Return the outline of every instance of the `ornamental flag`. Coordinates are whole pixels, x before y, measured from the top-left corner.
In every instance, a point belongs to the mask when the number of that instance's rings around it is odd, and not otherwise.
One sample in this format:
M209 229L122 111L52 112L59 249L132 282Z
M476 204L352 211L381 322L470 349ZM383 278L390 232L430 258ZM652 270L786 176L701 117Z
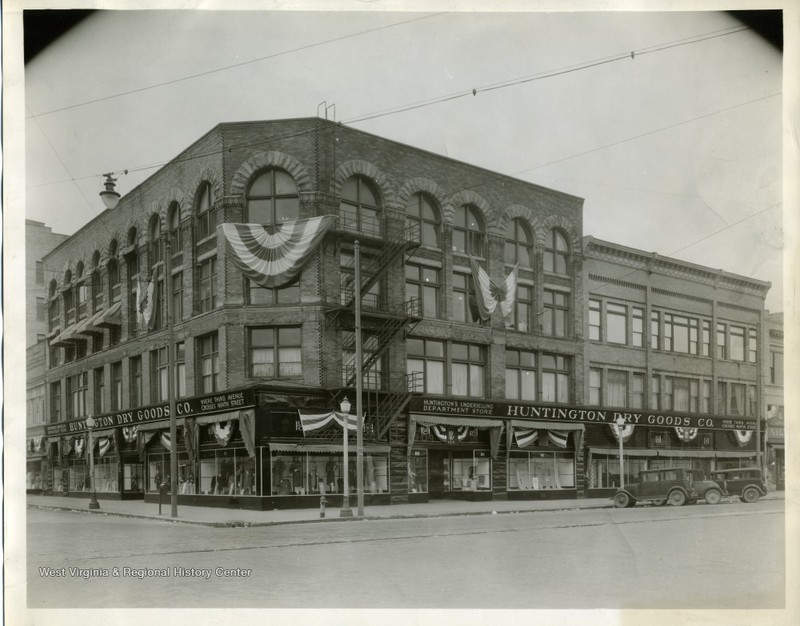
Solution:
M479 314L483 321L488 320L499 304L504 318L512 314L516 293L518 269L516 264L502 285L498 285L491 280L488 274L470 254L469 258L476 289L476 302Z
M154 282L151 280L145 283L140 279L138 284L136 301L137 317L137 325L142 329L150 327L153 320L154 304L153 300L154 290Z
M347 414L331 411L322 413L313 411L298 410L301 424L304 434L309 431L318 430L328 425L331 421L335 421L340 427L344 427L346 419L348 430L355 431L357 428L357 416L352 414Z
M326 231L332 227L336 218L332 216L322 216L304 220L291 221L278 225L244 224L226 223L219 226L222 230L233 254L232 258L235 265L249 278L261 287L270 288L280 287L289 283L296 277L320 243Z
M513 432L518 448L524 448L532 444L538 440L538 431L535 429L527 429L514 427Z

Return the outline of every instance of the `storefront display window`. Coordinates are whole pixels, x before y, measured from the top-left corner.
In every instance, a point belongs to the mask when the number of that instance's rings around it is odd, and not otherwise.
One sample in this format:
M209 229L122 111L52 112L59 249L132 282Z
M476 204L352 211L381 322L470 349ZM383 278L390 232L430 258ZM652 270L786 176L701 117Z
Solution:
M68 463L69 472L68 485L68 491L88 491L88 462L84 459L70 459Z
M106 457L94 460L94 470L95 492L118 492L118 464L116 460Z
M428 466L427 451L423 450L413 450L409 459L409 465L408 469L409 473L408 484L409 493L428 493Z
M258 495L254 460L247 455L247 451L243 448L236 449L202 452L199 463L199 493L203 495ZM195 481L195 476L186 476L185 480L190 484Z
M570 453L550 452L511 452L509 460L509 490L575 489L575 482L574 455Z
M123 466L123 487L124 491L137 492L142 492L144 487L143 480L143 463L129 463L125 462Z
M285 453L278 452L271 454L271 495L301 495L331 493L343 493L344 489L343 458L341 454L325 452ZM363 457L363 491L370 494L387 493L389 489L388 470L388 456L365 453ZM351 452L348 456L348 487L351 494L357 492L357 455Z
M169 452L156 452L147 455L147 492L157 492L161 484L166 484L166 492L170 492L171 484L171 478L170 471L171 461ZM195 493L189 490L189 483L195 480L188 460L188 456L184 453L178 453L178 493ZM140 466L135 465L131 466L125 466L135 472ZM141 476L135 473L131 476Z
M454 456L451 460L451 490L456 491L468 491L487 490L491 489L490 451L477 450L467 456Z

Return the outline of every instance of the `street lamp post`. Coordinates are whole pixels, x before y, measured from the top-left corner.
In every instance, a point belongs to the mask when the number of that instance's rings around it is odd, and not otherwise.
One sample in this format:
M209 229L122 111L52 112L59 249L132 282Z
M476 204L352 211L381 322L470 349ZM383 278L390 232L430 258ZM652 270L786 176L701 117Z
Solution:
M89 476L92 492L91 498L88 507L90 509L99 509L100 507L96 495L96 491L94 471L93 436L93 430L95 423L93 416L89 415L86 420L86 423L88 430L89 464Z
M621 416L616 418L617 432L619 447L619 467L620 489L624 489L624 482L623 439L622 432L625 425L625 419Z
M345 397L342 401L340 406L343 417L343 486L342 505L340 511L340 517L352 517L353 513L349 501L349 473L348 450L348 424L351 405L350 401Z
M364 518L364 495L363 486L364 482L363 453L363 407L362 403L363 385L362 361L363 355L361 324L361 286L360 263L360 250L359 241L354 241L355 278L355 336L356 358L356 403L357 425L356 442L357 450L357 508L358 516Z

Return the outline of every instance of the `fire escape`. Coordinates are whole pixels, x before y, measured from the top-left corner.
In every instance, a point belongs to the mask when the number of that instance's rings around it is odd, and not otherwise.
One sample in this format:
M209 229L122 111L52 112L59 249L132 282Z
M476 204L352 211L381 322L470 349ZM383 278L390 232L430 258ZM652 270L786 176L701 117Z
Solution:
M362 343L362 399L365 438L375 440L382 440L395 419L403 413L417 387L404 372L385 371L381 365L391 346L405 337L421 319L420 301L416 300L389 302L390 298L376 292L400 259L404 265L419 246L419 226L415 225L406 229L400 240L383 237L379 234L340 228L338 234L345 249L357 239L360 247L360 276ZM343 334L342 353L354 355L342 363L342 383L329 390L333 406L338 406L343 396L348 396L355 408L355 388L359 369L355 353L355 259L352 255L341 267L345 278L341 288L340 303L326 311L328 328L335 325Z

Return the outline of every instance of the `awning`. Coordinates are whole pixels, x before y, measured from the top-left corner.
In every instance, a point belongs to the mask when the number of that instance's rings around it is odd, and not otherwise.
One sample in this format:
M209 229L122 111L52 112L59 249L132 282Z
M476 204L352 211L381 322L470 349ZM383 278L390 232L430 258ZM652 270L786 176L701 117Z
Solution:
M712 458L715 454L713 450L694 450L672 449L667 450L661 449L657 451L659 457L699 457Z
M511 420L511 426L515 428L523 428L543 430L570 431L584 431L585 427L583 423L542 421L528 420Z
M110 428L112 429L94 430L92 432L93 440L101 437L113 436L117 428Z
M97 312L87 320L86 325L78 332L87 335L102 335L104 331L103 329L97 326L97 322L106 314L106 310L104 309Z
M475 428L503 428L503 422L499 419L489 419L481 418L442 416L423 414L416 414L412 413L410 416L412 420L419 424L431 426L439 425L452 426L465 426Z
M211 424L229 421L233 419L238 421L241 411L234 411L204 415L200 415L195 418L196 425L202 425Z
M756 451L717 451L714 453L717 458L754 458L756 455Z
M95 326L103 328L113 328L121 326L121 302L117 302L103 312L93 323Z
M51 341L51 346L55 347L68 346L87 341L87 338L79 334L88 323L89 319L85 319L69 327L53 339Z
M645 456L649 457L653 457L657 455L657 451L649 449L639 449L623 448L623 457ZM598 456L612 456L619 457L619 449L607 448L589 448L590 454Z
M337 453L341 454L343 450L343 444L314 444L302 442L296 443L282 443L270 443L269 445L271 452L278 452L301 453L308 452ZM388 454L390 451L390 446L377 444L363 444L363 452L371 454ZM348 452L353 454L357 452L356 446L350 445L348 448Z

